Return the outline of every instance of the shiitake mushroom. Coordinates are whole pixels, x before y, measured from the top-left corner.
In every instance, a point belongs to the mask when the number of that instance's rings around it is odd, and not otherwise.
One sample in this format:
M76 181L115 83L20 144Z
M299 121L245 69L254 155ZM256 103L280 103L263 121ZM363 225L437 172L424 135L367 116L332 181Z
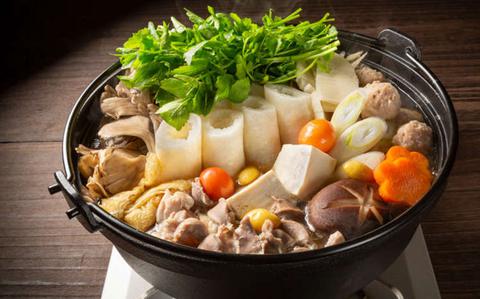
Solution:
M306 218L310 226L317 231L329 234L339 231L345 236L347 240L361 235L383 224L391 218L404 211L408 207L401 205L393 205L383 202L378 194L377 186L363 181L351 179L342 179L325 187L316 194L308 204L306 210Z

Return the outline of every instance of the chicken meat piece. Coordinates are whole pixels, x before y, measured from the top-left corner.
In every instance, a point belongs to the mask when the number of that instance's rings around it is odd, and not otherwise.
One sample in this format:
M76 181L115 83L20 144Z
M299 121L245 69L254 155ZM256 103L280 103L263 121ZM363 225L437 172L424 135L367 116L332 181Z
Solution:
M401 102L400 95L398 91L391 83L381 82L375 82L371 84L368 84L365 88L367 92L367 99L364 106L361 116L364 118L366 118L374 116L382 118L386 120L394 119L398 115L401 106Z
M192 183L192 187L191 194L195 202L195 206L202 208L209 208L214 206L215 202L211 200L207 194L205 192L202 185L201 184L199 179L197 176Z
M272 232L275 237L281 240L284 247L284 252L288 252L291 251L291 250L295 244L295 240L287 233L284 230L280 229L274 229Z
M158 224L156 226L151 232L151 234L159 238L166 240L173 241L174 239L174 234L178 226L184 221L189 218L195 217L194 213L190 211L186 210L179 210L181 211L171 213L169 217Z
M223 252L230 253L238 253L239 251L239 245L238 241L235 237L235 233L233 225L229 224L230 225L221 225L218 227L217 234L218 238L221 240L223 248Z
M329 236L325 245L325 247L327 247L340 244L344 242L345 242L345 238L341 232L339 231L337 231L335 232Z
M377 81L380 82L386 81L384 76L383 73L380 72L376 70L365 65L360 65L355 71L357 76L359 80L359 85L362 87Z
M225 225L233 222L235 218L235 216L233 212L229 209L227 202L225 199L221 198L216 205L207 212L208 217L214 222L218 224L225 224Z
M156 219L157 223L160 223L171 216L173 214L178 212L182 210L189 210L194 206L194 201L192 197L187 193L178 191L172 194L170 191L166 191L158 207L156 214Z
M169 241L173 241L175 231L179 224L179 222L172 218L169 218L165 220L160 224L159 223L151 233L151 235L152 235L158 238Z
M425 123L414 120L401 126L398 130L396 134L393 138L393 144L399 145L404 147L412 151L416 151L420 152L424 154L428 154L432 149L433 137L433 133L431 128L427 125Z
M175 231L173 236L174 238L174 242L185 245L193 247L197 247L205 238L208 234L208 230L205 224L199 220L195 218L187 218L179 224Z
M137 115L127 118L118 120L107 124L102 127L98 132L98 136L105 139L118 136L133 136L142 139L147 147L149 152L155 152L155 140L153 135L150 129L150 121L148 117Z
M311 240L310 235L306 227L302 224L298 222L290 220L282 220L281 227L282 229L294 239L295 243L295 245L299 246L310 247L314 246L314 242Z
M246 254L249 253L257 254L262 252L262 243L258 236L252 227L250 223L249 217L244 217L237 228L234 233L235 237L238 241L238 253Z
M223 252L223 244L222 242L216 234L209 234L199 245L197 248L205 250L220 252Z
M233 227L232 225L220 225L217 232L209 234L202 242L198 247L198 248L206 250L210 250L219 252L232 253L238 253L238 243L236 239L235 239Z
M282 239L277 237L273 232L274 230L274 225L271 221L267 219L263 224L262 228L262 232L259 236L260 242L261 240L262 252L260 253L269 254L277 254L285 252L286 248L285 244L284 244Z
M274 197L274 203L271 209L272 212L282 219L298 221L302 221L305 217L305 213L294 204L288 200L283 199Z

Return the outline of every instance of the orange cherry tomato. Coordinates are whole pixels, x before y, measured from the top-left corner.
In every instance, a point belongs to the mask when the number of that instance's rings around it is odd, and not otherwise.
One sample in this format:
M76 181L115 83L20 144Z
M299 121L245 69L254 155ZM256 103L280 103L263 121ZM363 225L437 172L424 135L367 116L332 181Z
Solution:
M314 146L322 151L327 153L334 147L336 139L335 131L333 127L328 120L321 119L314 119L316 120L309 121L301 130L298 137L298 144L308 144Z
M227 198L233 194L235 188L233 179L229 175L226 171L218 167L211 167L203 170L200 175L200 181L202 185L205 192L212 200L217 201L221 198Z

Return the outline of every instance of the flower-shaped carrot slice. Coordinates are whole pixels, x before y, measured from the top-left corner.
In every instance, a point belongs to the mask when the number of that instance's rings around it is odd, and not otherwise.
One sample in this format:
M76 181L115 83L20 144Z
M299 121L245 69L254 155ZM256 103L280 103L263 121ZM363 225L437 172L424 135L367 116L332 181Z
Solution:
M385 202L404 202L413 205L428 191L431 185L432 175L428 167L428 159L422 154L415 152L411 152L401 147L394 146L387 153L387 158L375 169L374 174L375 180L379 186L379 194Z

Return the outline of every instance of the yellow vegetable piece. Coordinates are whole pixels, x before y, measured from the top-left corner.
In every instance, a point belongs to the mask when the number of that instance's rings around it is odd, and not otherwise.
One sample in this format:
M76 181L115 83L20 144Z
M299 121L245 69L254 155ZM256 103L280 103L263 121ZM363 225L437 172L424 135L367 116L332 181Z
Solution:
M128 191L124 191L116 194L108 198L101 199L100 206L110 214L122 221L128 209L134 204L137 199L144 191L144 186L138 186L133 189Z
M156 186L157 185L161 183L161 163L159 158L155 153L151 152L149 152L146 157L146 161L144 175L145 179L144 180L145 186L150 187Z
M342 167L345 174L350 178L369 182L374 181L373 170L363 163L355 160L350 160L344 163L343 163L341 167Z
M239 173L237 181L238 185L243 186L247 185L251 183L257 179L261 174L259 170L255 167L251 166L245 168Z
M156 221L156 211L161 199L158 197L154 197L143 205L135 208L130 209L124 217L124 221L138 230L144 232L152 228Z
M258 234L262 231L262 227L264 223L267 219L271 221L273 224L274 228L275 228L279 227L281 223L279 218L277 216L266 209L260 208L259 208L251 210L243 217L249 217L249 220L252 227Z

